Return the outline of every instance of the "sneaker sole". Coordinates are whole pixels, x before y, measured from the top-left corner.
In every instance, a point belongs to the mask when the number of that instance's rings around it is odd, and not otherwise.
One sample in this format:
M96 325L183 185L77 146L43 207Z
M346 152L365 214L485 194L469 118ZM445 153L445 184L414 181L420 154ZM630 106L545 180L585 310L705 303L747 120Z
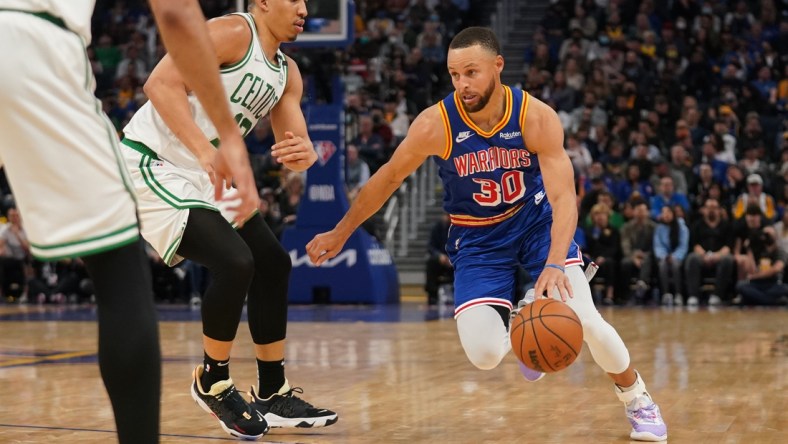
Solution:
M637 432L633 430L630 434L630 438L637 441L657 442L666 441L668 437L667 434L661 436L655 435L649 432Z
M535 382L539 381L545 377L546 375L546 373L542 373L540 376L534 379L529 379L524 376L522 378L528 382Z
M314 428L330 426L338 421L338 417L336 414L328 416L316 418L284 418L268 412L264 417L271 428Z
M227 427L225 423L219 419L216 415L204 401L199 397L194 388L194 382L190 386L190 392L194 400L198 406L215 418L223 430L230 435L234 437L246 440L256 440L266 434L270 429L270 423L262 434L256 435L249 435L243 434L234 429Z

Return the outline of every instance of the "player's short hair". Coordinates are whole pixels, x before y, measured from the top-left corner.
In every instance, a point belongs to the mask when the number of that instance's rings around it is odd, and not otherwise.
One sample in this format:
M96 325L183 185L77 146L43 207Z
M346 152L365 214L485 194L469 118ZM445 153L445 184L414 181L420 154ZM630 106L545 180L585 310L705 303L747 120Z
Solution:
M501 55L500 44L495 34L490 28L484 27L468 27L456 34L449 45L449 49L458 49L470 47L475 45L479 45L483 48L492 52L496 55Z

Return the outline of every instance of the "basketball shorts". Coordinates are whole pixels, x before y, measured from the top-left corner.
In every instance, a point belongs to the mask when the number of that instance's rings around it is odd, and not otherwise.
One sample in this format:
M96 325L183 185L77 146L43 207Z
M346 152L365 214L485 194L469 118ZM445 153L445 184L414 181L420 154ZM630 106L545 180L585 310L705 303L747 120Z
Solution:
M454 225L450 226L446 250L455 270L454 292L455 306L455 318L464 310L477 305L496 305L512 309L515 292L515 276L519 265L523 267L533 279L537 279L545 264L550 246L551 217L542 217L535 221L528 215L529 205L527 204L512 217L494 225L478 227L462 227ZM582 255L578 246L574 241L570 244L565 265L583 265Z
M232 224L236 213L231 209L238 201L233 197L237 195L236 189L225 190L222 200L217 202L214 197L214 187L207 173L201 169L193 169L177 166L161 158L147 146L139 142L123 138L121 150L137 196L142 236L156 250L166 264L173 266L184 259L176 254L188 220L190 208L200 208L220 212L227 221Z
M0 65L0 155L31 245L32 254L43 261L94 254L135 242L139 237L134 198L127 175L120 158L116 131L102 111L101 102L94 97L95 83L82 39L76 34L42 18L23 12L0 11L0 53L3 59Z

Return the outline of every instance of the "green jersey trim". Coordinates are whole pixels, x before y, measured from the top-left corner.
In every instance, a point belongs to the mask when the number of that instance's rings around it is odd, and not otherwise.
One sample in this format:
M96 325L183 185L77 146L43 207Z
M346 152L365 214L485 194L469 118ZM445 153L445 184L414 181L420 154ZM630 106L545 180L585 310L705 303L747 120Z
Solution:
M226 65L220 67L220 73L228 73L236 71L243 67L251 58L253 53L254 45L257 36L253 20L251 23L247 17L247 14L235 14L246 18L247 24L250 28L252 33L252 37L246 52L243 58L239 61L232 64Z
M119 248L135 242L139 239L139 231L137 223L125 227L109 233L81 240L57 244L47 245L31 244L31 252L35 258L44 261L53 261L96 254Z
M219 211L215 206L205 201L194 199L183 199L177 196L165 188L161 183L157 181L151 167L151 163L154 159L144 154L141 158L139 167L144 180L147 186L161 199L166 203L176 209L181 210L191 208L202 208L214 211Z

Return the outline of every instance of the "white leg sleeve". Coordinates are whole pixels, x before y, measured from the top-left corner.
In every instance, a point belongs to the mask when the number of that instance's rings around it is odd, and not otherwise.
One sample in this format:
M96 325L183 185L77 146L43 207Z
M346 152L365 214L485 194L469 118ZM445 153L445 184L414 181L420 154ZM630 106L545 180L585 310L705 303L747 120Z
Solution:
M573 298L568 298L567 303L576 313L580 319L583 327L584 339L596 363L607 373L620 374L629 367L630 359L628 351L620 336L613 327L604 320L594 306L590 286L583 271L580 266L571 266L566 268L566 272L572 287ZM560 296L556 297L560 301Z
M462 311L456 320L461 344L470 362L479 369L488 370L495 368L501 361L510 349L509 335L498 311L487 305L479 305Z

